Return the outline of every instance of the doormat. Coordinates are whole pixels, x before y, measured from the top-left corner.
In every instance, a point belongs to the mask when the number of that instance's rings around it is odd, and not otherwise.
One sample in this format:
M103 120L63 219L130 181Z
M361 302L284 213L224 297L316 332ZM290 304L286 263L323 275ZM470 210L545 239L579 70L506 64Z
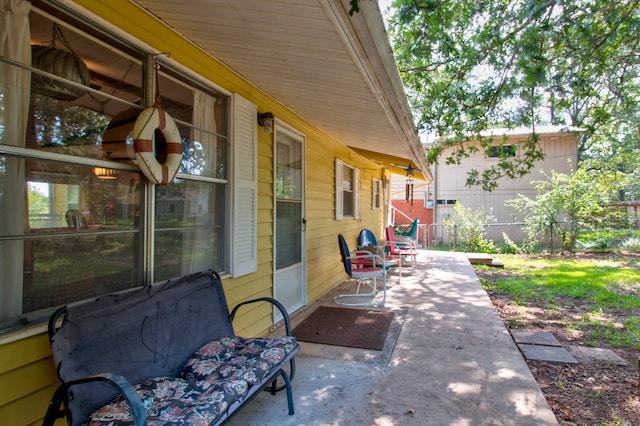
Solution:
M376 350L383 350L386 338L395 313L388 311L377 311L369 310L320 306L298 325L294 329L292 333L299 341L321 344Z

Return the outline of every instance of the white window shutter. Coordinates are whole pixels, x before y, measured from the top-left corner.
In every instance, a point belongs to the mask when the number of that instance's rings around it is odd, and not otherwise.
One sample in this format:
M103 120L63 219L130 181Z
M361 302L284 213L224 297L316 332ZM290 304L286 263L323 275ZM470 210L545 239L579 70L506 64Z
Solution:
M359 219L360 217L360 169L354 168L353 172L354 180L353 184L354 188L353 187L354 203L354 218Z
M343 162L339 159L336 158L335 163L335 177L336 181L335 200L335 212L336 220L343 220Z
M233 210L231 213L232 228L231 245L232 256L231 273L234 278L257 271L257 106L241 96L234 94L232 100L233 104L232 113L232 146L233 164L232 177Z

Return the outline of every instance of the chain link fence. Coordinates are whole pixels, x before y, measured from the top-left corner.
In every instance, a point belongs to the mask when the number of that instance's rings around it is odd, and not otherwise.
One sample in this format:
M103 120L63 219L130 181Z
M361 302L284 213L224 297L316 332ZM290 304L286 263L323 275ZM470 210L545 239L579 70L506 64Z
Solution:
M421 226L419 234L419 244L423 247L429 247L441 245L456 247L462 243L459 230L457 225L437 224L430 224ZM515 223L495 223L487 225L484 234L484 238L499 243L508 240L516 243L520 243L526 238L526 234L524 230L525 223L521 222Z
M460 227L456 225L440 224L424 224L420 225L418 233L418 244L424 248L428 248L440 246L444 246L453 250L464 247L466 243L462 237ZM527 239L527 235L525 231L526 223L522 222L514 222L510 223L494 223L486 225L483 237L486 241L491 241L497 246L512 244L520 245ZM554 251L562 249L562 242L557 235L550 239L551 231L544 235L539 235L537 239L537 243L547 250ZM640 229L636 220L626 226L616 226L606 229ZM562 222L563 225L569 226L569 222Z

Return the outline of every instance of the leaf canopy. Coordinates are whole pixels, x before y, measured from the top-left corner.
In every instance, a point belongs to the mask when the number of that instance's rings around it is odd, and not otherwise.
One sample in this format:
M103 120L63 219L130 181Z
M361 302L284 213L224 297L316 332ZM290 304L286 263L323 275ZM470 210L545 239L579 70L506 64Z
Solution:
M453 163L470 154L466 141L479 140L486 149L493 141L481 135L488 129L526 127L535 133L536 127L545 124L564 125L584 129L579 144L579 160L591 161L591 167L611 168L615 164L619 171L628 174L638 169L640 146L640 50L640 0L394 0L388 22L396 58L420 131L439 139L441 146L427 155L430 162L437 161L442 147L455 146L455 153L446 160ZM518 177L529 172L537 161L543 157L534 134L522 148L517 158L507 159L483 171L471 171L467 183L492 190L500 176ZM612 150L621 156L619 161L602 161Z

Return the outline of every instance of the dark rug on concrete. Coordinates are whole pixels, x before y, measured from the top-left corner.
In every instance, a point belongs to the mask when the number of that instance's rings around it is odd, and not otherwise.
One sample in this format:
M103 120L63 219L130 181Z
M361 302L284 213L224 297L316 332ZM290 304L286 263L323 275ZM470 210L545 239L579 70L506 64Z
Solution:
M383 350L388 331L393 319L394 313L387 311L375 311L369 310L320 306L298 325L294 329L292 334L300 341L322 344L377 350Z

